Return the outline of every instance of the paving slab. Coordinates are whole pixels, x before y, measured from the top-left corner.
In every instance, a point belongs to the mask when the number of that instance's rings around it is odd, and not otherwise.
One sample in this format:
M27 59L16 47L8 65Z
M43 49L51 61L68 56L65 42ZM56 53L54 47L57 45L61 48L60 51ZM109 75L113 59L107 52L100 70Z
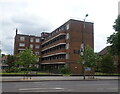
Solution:
M37 77L30 77L32 78L29 77L24 79L21 75L21 77L12 77L8 76L10 77L0 77L0 81L3 82L22 82L23 81L25 82L29 81L27 82L32 81L57 81L55 80L61 81L59 80L64 81L71 81L69 80L73 81L77 81L80 80L80 81L84 80L83 77L84 76L54 76L56 77L52 76L49 76L45 77L47 76ZM103 76L105 77L101 76L95 76L94 79L88 76L87 75L85 80L87 81L91 80L89 81L94 80L92 81L97 80L117 80L120 78L116 76Z

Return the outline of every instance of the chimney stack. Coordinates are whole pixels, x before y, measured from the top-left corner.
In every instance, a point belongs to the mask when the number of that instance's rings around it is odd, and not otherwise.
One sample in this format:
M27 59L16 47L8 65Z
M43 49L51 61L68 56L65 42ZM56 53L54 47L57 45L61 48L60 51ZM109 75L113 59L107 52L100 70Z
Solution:
M16 36L18 32L18 31L17 27L16 30Z

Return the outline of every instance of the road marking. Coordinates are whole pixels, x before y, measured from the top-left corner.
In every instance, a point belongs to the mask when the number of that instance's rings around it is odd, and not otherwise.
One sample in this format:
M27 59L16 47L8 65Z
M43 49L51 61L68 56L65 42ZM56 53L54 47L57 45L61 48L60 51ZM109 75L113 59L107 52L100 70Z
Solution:
M118 88L108 88L108 90L118 90Z
M44 89L48 89L46 90L50 89L61 90L65 88L25 88L23 89L19 89L20 91L31 90L35 90Z
M34 82L32 83L37 84L43 83L45 82Z
M103 88L97 88L97 90L103 91L105 89Z
M53 88L56 89L65 89L63 88Z
M98 91L102 91L106 90L110 91L108 90L116 91L119 89L117 88L97 88Z

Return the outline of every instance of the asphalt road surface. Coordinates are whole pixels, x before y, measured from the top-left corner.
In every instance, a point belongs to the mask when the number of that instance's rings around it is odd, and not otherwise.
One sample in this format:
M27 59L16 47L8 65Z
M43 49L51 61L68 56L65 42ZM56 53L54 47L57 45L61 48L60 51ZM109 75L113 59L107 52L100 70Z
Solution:
M49 81L33 82L3 82L2 85L2 92L118 92L118 80L100 80L96 81Z

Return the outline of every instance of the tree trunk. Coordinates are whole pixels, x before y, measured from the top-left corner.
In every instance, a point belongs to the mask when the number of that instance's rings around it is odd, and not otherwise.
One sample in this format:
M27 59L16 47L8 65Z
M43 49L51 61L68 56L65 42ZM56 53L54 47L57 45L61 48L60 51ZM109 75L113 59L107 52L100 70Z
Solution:
M23 79L25 79L25 70L24 73Z
M118 73L120 73L120 57L118 57L118 68L117 66L118 70Z
M27 71L26 74L28 80L28 66L27 68Z
M92 74L93 78L92 76L93 80L94 78L95 71L93 67L92 69Z
M31 78L31 71L30 69L30 75L29 73L30 76L30 80Z

